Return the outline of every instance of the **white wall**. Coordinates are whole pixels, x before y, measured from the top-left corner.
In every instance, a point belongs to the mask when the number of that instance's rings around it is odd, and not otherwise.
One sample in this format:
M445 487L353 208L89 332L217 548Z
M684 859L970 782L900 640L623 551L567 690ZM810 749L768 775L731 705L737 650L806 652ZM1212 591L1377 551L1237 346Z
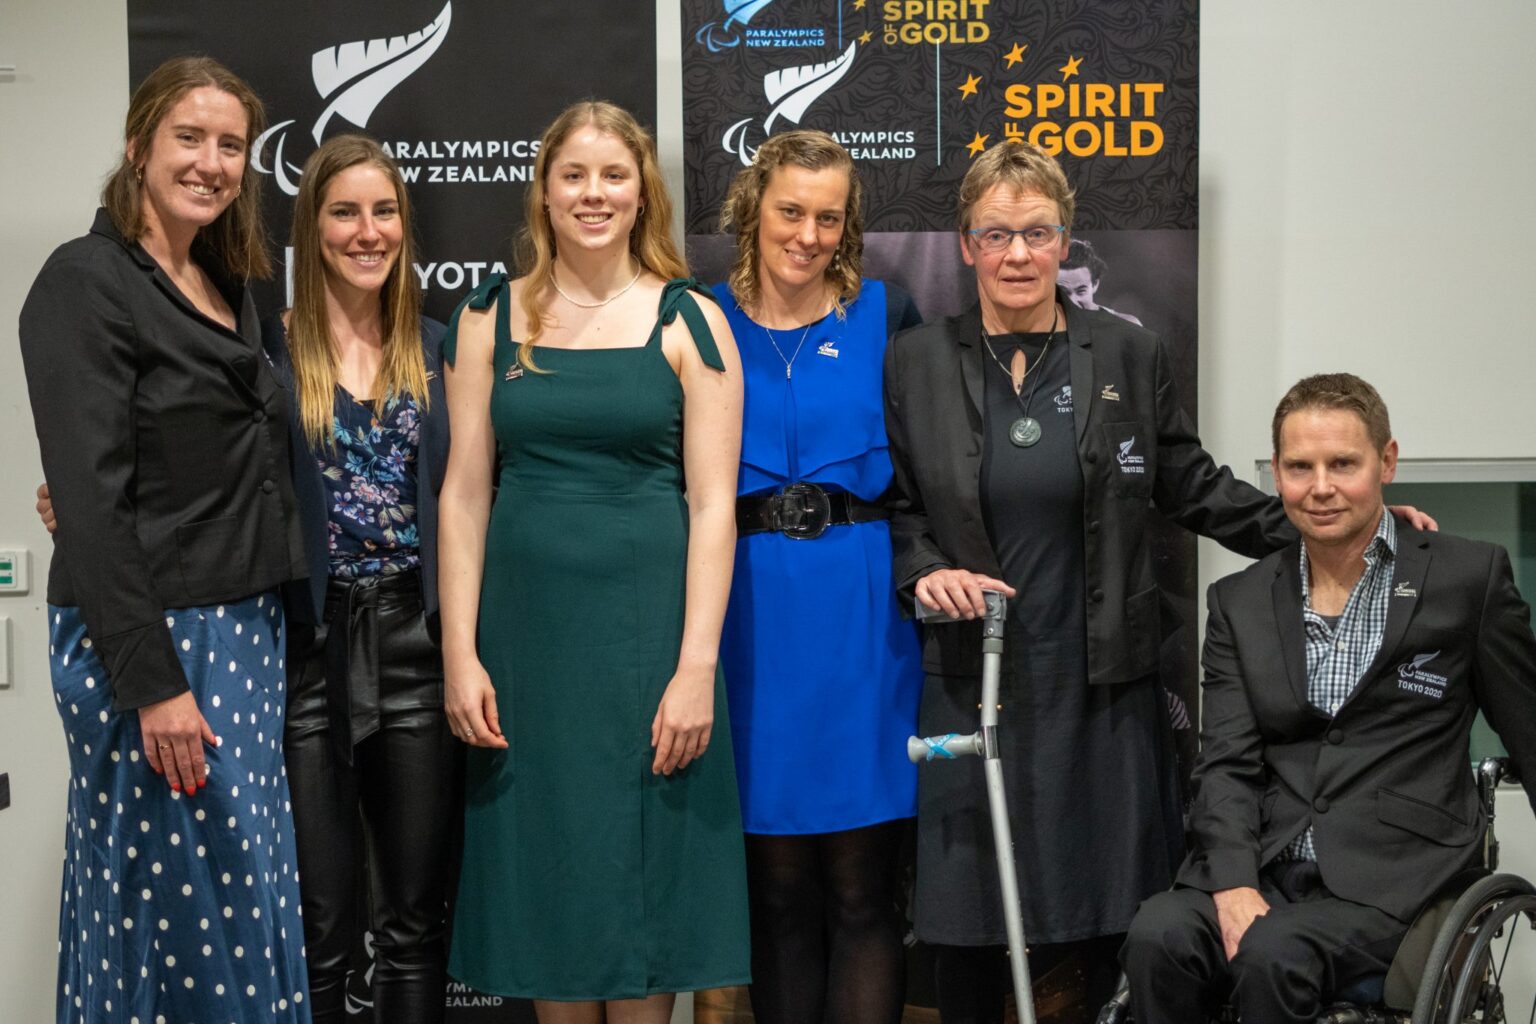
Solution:
M1536 149L1528 130L1536 77L1525 43L1536 31L1536 6L1525 0L1483 0L1455 12L1423 0L1254 4L1208 0L1202 13L1201 291L1203 436L1214 453L1241 471L1268 455L1267 412L1286 385L1306 373L1347 367L1373 380L1392 406L1405 455L1413 457L1536 457L1536 366L1527 311L1528 240L1536 237L1536 204L1529 185ZM13 331L24 292L52 246L85 230L99 182L114 157L128 90L124 6L83 0L12 0L0 7L0 62L18 66L15 76L0 76L0 233L7 259L0 280L0 418L13 440L0 448L0 545L23 544L45 554L48 545L31 511L30 491L40 472ZM0 691L0 771L10 772L14 806L0 813L0 1021L50 1019L66 763L47 681L41 587L47 558L33 558L34 592L0 599L0 615L12 617L14 687ZM677 3L657 0L662 150L674 188L682 171ZM1523 798L1502 800L1506 866L1536 877L1536 831ZM1242 560L1203 545L1202 581L1242 567Z

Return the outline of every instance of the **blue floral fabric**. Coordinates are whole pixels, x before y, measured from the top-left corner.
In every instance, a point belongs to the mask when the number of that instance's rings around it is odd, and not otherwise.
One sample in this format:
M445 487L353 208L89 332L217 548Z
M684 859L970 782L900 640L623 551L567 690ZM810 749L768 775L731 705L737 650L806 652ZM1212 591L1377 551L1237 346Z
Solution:
M316 456L327 489L330 576L350 579L409 570L420 565L417 520L417 458L420 436L420 414L413 396L389 396L377 414L373 401L358 401L338 384L334 404L332 431L334 448L321 448Z

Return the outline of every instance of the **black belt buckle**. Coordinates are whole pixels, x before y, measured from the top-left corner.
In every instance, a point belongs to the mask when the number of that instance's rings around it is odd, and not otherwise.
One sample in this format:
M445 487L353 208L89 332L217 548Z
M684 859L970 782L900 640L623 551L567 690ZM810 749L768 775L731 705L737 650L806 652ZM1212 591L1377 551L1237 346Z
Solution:
M786 486L775 498L772 515L773 527L791 539L808 540L820 537L829 526L831 518L831 501L826 491L814 483L799 482Z

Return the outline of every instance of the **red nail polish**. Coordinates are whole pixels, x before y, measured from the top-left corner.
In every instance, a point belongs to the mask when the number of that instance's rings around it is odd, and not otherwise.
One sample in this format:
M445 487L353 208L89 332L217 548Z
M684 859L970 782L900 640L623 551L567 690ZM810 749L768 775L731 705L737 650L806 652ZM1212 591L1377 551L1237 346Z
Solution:
M176 791L180 791L180 786L179 782L174 781L170 783L172 789Z

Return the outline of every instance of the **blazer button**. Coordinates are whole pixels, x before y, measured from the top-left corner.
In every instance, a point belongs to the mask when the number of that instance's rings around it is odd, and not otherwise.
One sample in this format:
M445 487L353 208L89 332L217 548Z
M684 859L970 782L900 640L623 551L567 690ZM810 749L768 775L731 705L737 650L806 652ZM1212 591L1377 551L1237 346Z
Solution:
M257 410L253 412L252 417L253 423L260 424L265 420L265 413L261 410Z
M261 489L265 494L270 494L274 492L276 488L275 484L271 479L262 480Z
M1104 598L1104 593L1102 589L1095 588L1090 595L1093 602L1102 602Z
M1327 735L1328 742L1333 745L1338 745L1342 743L1344 739L1344 733L1338 729L1331 729Z
M1314 811L1318 813L1325 813L1329 810L1330 804L1326 797L1317 797L1313 802L1312 806Z
M1088 523L1087 529L1090 534L1096 534L1099 530L1099 520L1093 520Z
M1097 451L1089 451L1085 457L1087 462L1092 464L1097 462Z

